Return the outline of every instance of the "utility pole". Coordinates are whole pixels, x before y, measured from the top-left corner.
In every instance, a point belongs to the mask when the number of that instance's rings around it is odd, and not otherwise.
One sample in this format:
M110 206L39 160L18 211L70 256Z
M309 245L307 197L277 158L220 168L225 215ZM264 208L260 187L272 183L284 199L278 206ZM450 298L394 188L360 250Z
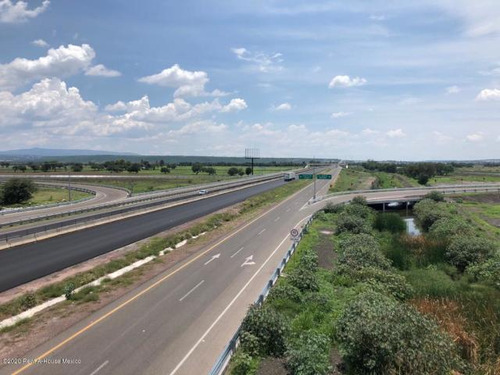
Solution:
M72 199L71 192L71 186L70 175L70 171L68 171L68 198L70 203Z
M313 166L313 180L314 190L313 199L315 202L316 198L316 166Z

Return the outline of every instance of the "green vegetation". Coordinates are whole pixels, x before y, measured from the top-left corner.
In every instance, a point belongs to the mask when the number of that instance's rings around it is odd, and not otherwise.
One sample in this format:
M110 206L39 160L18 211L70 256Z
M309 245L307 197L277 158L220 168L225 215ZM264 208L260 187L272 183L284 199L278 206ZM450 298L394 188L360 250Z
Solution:
M31 199L33 195L37 190L37 188L33 181L26 179L16 178L12 178L3 184L0 191L0 203L8 206L14 205L21 204Z
M332 192L338 192L358 190L363 190L370 189L372 182L376 179L371 174L363 171L362 168L356 167L350 167L347 169L343 168L334 185L330 190Z
M500 367L500 251L493 227L477 223L465 204L445 202L434 193L416 205L415 213L424 233L419 236L409 236L403 230L404 221L395 214L376 214L359 200L344 207L327 206L323 212L318 213L278 282L262 307L253 307L254 311L265 311L267 316L279 317L279 322L290 322L279 333L279 349L270 348L256 335L246 339L250 344L241 346L229 370L234 374L259 374L259 363L267 356L280 357L289 374L330 374L333 368L345 374L444 374L496 375ZM335 255L334 266L319 266L329 250ZM274 334L270 327L278 327L271 318L266 318L268 323L264 337ZM246 371L234 371L243 358L247 364ZM266 345L266 351L252 349Z

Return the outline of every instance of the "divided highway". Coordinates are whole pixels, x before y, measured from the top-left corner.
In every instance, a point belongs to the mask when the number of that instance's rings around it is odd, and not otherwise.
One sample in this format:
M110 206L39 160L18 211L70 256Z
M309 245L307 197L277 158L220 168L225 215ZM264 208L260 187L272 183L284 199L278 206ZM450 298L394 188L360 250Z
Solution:
M121 220L44 240L36 243L18 246L0 251L0 292L79 263L148 237L242 201L252 196L285 184L281 179L247 188L174 207Z
M289 232L293 227L297 227L328 201L341 202L350 200L356 193L333 197L312 205L307 204L312 195L312 185L309 186L252 221L237 229L215 244L204 248L192 256L69 329L26 355L26 359L30 361L37 359L38 363L4 367L0 369L0 374L63 374L70 373L75 375L128 374L163 374L170 375L193 374L206 374L210 369L238 327L249 306L257 297L291 244ZM375 191L364 194L370 199L394 199L427 194L428 190L416 189L412 191ZM325 193L328 182L318 182L319 194ZM66 364L56 364L61 360L68 360Z

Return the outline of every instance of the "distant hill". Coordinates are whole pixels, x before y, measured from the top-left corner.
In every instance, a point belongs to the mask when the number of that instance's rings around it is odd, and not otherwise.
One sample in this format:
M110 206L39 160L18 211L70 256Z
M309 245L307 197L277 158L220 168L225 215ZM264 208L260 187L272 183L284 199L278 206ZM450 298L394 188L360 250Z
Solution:
M0 156L10 156L18 158L43 158L50 157L73 156L80 156L103 155L136 155L138 154L123 152L117 152L97 150L69 149L56 149L34 148L29 149L18 149L14 150L0 151Z

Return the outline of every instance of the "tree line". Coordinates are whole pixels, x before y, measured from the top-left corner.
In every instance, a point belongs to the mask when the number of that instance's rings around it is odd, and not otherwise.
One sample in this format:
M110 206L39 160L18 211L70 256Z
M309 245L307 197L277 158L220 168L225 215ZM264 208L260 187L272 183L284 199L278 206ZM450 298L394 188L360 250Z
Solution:
M371 160L369 160L361 164L366 170L393 173L400 173L408 177L416 179L420 184L425 185L433 176L444 176L454 172L456 166L452 163L441 163L423 162L407 164L385 163L378 162Z

